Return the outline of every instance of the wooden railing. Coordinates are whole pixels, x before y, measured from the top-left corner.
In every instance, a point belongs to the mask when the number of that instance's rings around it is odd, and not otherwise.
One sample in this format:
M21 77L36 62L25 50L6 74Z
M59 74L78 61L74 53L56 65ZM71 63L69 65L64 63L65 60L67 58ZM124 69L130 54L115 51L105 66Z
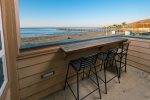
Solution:
M147 72L150 72L150 40L135 39L131 39L130 38L131 42L129 49L128 56L127 60L128 58L127 64L128 64L134 67L138 68Z

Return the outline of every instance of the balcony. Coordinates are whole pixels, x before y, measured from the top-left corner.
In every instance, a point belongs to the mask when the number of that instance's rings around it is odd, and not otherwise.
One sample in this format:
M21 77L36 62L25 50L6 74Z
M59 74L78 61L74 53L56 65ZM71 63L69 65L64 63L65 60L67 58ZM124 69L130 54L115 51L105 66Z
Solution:
M48 0L49 4L45 2L46 0L40 0L39 6L37 6L37 2L33 1L33 6L29 6L30 1L32 2L32 0L1 0L0 2L1 14L1 30L2 50L1 55L5 59L6 57L6 67L4 66L6 70L5 73L8 80L4 88L0 93L0 100L73 100L74 98L69 89L63 90L66 71L69 60L74 59L80 56L88 54L95 51L96 49L89 50L76 53L72 53L65 61L64 58L64 53L60 49L59 45L61 41L56 41L54 46L53 44L49 43L45 45L41 44L37 49L20 50L20 48L29 48L27 46L20 46L20 34L19 30L21 25L21 18L20 14L26 14L19 8L25 6L24 12L25 11L30 21L28 22L25 18L25 22L31 25L34 24L38 26L39 25L31 21L40 22L45 22L52 25L49 26L55 26L52 22L54 21L48 21L53 15L55 19L55 17L60 17L55 21L58 22L58 27L61 23L61 19L66 25L68 21L68 14L73 16L71 19L76 23L84 24L80 20L84 22L87 17L91 17L87 20L87 24L91 26L89 22L90 21L94 20L94 27L97 21L98 26L106 21L108 23L117 21L119 16L114 17L116 10L115 4L116 6L121 7L120 12L123 12L125 16L120 19L129 18L137 19L141 17L140 9L145 11L145 7L149 7L149 3L146 1L140 1L143 3L143 7L139 6L134 7L133 6L135 2L130 2L130 3L134 9L131 9L138 13L134 15L128 12L131 8L126 6L129 2L125 3L120 2L116 1L109 2L114 9L105 9L109 5L107 1L104 5L101 3L99 4L95 2L97 5L93 4L88 4L95 6L89 8L89 6L85 4L87 2L83 2L83 9L80 9L80 7L76 6L72 3L74 7L70 5L69 9L65 8L72 11L65 11L65 13L62 13L63 9L62 8L63 2L56 2L56 6L51 3L53 1ZM119 84L116 78L108 84L108 95L104 94L104 85L100 80L100 84L102 93L102 100L150 100L150 52L150 39L147 35L149 34L147 32L144 37L140 37L130 36L124 38L128 38L131 43L128 54L127 63L127 73L123 73L121 79L121 83ZM82 96L91 89L93 88L90 81L81 81L81 91ZM87 100L97 100L98 96L96 92L85 99ZM58 12L51 8L52 12L53 13L47 13L49 7L61 7ZM74 13L70 8L73 8L76 7L80 10L86 10L81 13ZM36 16L31 18L28 10L33 10L29 7L38 7L30 14ZM79 15L77 14L86 15L85 11L87 11L87 16L78 16L84 19L77 19L74 17ZM72 82L72 86L76 91L76 85L74 79ZM101 7L99 5L103 5L104 9L96 9L94 7ZM46 73L50 73L50 77L43 77ZM107 14L102 19L96 17ZM69 7L65 5L69 2L69 0L67 0L64 7ZM61 17L66 14L65 20ZM23 1L28 2L26 3L18 4ZM122 6L118 6L120 3L126 5ZM41 14L39 10L42 12L46 12L44 13L47 15ZM96 16L92 13L96 10ZM140 30L148 30L142 26L143 28ZM108 77L110 77L112 73L108 73ZM85 87L84 84L86 84L90 87ZM49 18L47 14L52 14ZM44 7L47 9L41 11ZM136 7L139 7L141 8L137 10ZM108 14L112 14L112 15L113 16L108 16ZM66 37L71 40L73 38ZM103 73L97 73L102 75L103 77ZM39 16L37 15L43 15L44 17ZM41 17L40 20L36 17ZM129 27L124 26L123 28L127 28ZM34 47L31 44L29 47ZM62 41L67 43L69 41ZM75 39L73 42L77 42ZM105 11L106 13L101 14ZM111 46L116 46L114 45L108 45ZM139 2L140 6L142 4ZM148 12L144 14L149 14ZM134 28L133 25L131 28ZM34 45L35 48L37 45ZM77 5L80 3L76 3ZM114 12L111 13L109 11ZM122 11L126 11L126 13ZM107 27L105 27L107 31ZM131 30L135 30L129 28ZM4 57L4 53L6 54ZM84 8L87 7L88 9ZM52 4L52 6L49 5Z
M74 98L69 89L63 90L65 75L67 67L68 62L70 59L74 59L79 55L81 55L79 53L75 53L71 54L67 60L64 60L64 55L58 46L54 46L56 47L44 48L43 48L39 50L30 51L26 51L22 52L20 56L17 59L18 80L19 82L19 95L21 99L30 100L37 100L42 98L42 100L74 100ZM131 46L130 44L129 51L127 61L128 66L127 67L127 73L123 73L121 79L121 83L119 84L115 79L108 84L108 95L104 94L104 85L101 81L100 84L102 92L102 100L128 100L148 100L150 97L150 91L149 93L150 85L148 84L150 81L150 48L150 40L128 37L129 41L131 41ZM93 88L91 84L91 82L86 81L82 82L81 80L81 91L83 95L91 89ZM86 100L94 100L98 99L97 92L93 94L86 98ZM41 78L41 76L49 72L55 72L55 74L50 77L46 78ZM93 51L89 50L85 52L81 52L84 54L89 53L95 51L95 48ZM73 88L75 89L76 85L73 81ZM89 87L84 87L84 84L89 84Z

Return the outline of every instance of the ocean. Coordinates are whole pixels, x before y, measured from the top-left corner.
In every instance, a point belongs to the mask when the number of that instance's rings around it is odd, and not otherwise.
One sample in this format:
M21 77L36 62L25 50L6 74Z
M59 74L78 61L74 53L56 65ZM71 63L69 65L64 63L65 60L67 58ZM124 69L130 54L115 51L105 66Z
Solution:
M66 30L58 28L20 28L21 37L23 38L28 37L34 37L49 36L61 35L66 34L83 34L93 31L97 32L101 32L105 30L100 29L93 27L95 28L91 27L93 28L89 27L84 28L80 27L82 28L78 27L74 27L76 28L70 28L73 29L86 29L84 30ZM94 29L92 30L87 30L89 29Z

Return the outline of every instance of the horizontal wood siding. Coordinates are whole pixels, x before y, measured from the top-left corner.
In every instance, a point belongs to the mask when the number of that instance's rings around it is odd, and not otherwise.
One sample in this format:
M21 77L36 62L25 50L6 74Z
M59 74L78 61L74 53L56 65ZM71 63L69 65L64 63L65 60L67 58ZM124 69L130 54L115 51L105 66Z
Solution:
M130 65L143 70L149 72L150 72L150 68L149 67L136 62L129 60L127 60L128 65Z
M49 61L53 62L54 61L58 61L59 59L63 59L64 56L63 53L57 52L53 52L55 53L41 55L39 56L29 58L21 60L18 61L18 68L22 68L27 67L29 66L38 64Z
M36 74L43 72L46 72L50 70L54 70L52 69L55 68L59 66L60 67L64 66L66 64L64 62L66 61L61 60L63 61L55 61L57 62L51 61L39 64L24 68L18 70L19 78L20 79L30 76Z
M55 86L50 87L42 91L38 92L35 94L24 99L25 100L37 100L41 99L41 98L53 93L63 88L64 86L64 82L60 82L59 84L55 84Z
M140 52L129 50L131 51L127 53L131 56L134 56L134 58L136 54L136 57L143 59L148 60L150 61L150 57L149 54L143 53L138 53Z
M136 56L128 55L128 60L136 62L142 64L146 66L150 66L150 61L140 58L135 55Z
M38 82L38 83L33 85L20 90L20 93L21 99L25 98L34 94L48 88L49 87L51 87L56 84L63 82L65 78L65 74L63 73L64 74L57 75L54 77L52 77L46 80L44 80L40 82Z
M19 84L20 90L19 88L20 93L20 97L21 99L25 99L37 94L38 93L42 92L40 91L45 91L46 89L51 87L51 88L57 84L64 82L65 75L67 66L67 63L64 58L64 54L62 52L58 51L55 52L46 54L44 54L32 57L25 58L23 59L19 59L17 62L17 66ZM56 72L55 73L54 75L47 78L42 78L41 76L50 71ZM38 100L40 98L36 99Z
M18 59L17 67L19 84L20 90L19 88L20 94L20 98L23 100L25 99L30 100L34 98L34 100L37 100L42 97L54 92L59 89L62 89L62 87L64 84L65 77L68 65L68 62L73 59L79 58L79 57L88 55L92 53L95 53L99 51L98 49L93 49L95 50L88 50L80 52L76 52L71 54L65 58L64 54L62 51L58 50L57 51L50 54L50 53L46 55L47 54L44 54L32 57L20 59ZM47 78L41 78L42 75L53 70L55 73L54 75ZM71 68L69 76L75 74L74 70ZM73 78L73 82L77 80ZM56 84L59 85L57 88ZM51 90L48 90L49 89ZM46 94L43 94L44 93Z
M131 41L130 48L129 46L128 59L127 57L128 61L127 64L131 65L132 66L148 72L150 72L150 40L133 39L130 39Z
M53 68L48 70L47 71L36 74L34 74L30 76L19 80L20 86L21 89L32 85L41 81L48 80L50 80L46 78L46 79L40 77L47 72L52 71L56 72L54 73L56 74L50 77L50 78L58 76L56 75L64 74L66 71L66 69L61 67L55 67L57 68Z

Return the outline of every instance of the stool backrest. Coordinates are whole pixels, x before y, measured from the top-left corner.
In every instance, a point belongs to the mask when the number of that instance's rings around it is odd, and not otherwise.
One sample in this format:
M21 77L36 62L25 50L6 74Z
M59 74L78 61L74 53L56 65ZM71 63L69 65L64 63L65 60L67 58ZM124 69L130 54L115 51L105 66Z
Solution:
M94 67L96 63L97 58L97 54L95 54L85 57L82 58L80 67L82 68L89 67Z
M128 49L130 42L126 42L122 44L122 53L126 53L127 55Z
M107 51L107 55L106 60L114 60L115 57L117 53L118 48L111 48Z

